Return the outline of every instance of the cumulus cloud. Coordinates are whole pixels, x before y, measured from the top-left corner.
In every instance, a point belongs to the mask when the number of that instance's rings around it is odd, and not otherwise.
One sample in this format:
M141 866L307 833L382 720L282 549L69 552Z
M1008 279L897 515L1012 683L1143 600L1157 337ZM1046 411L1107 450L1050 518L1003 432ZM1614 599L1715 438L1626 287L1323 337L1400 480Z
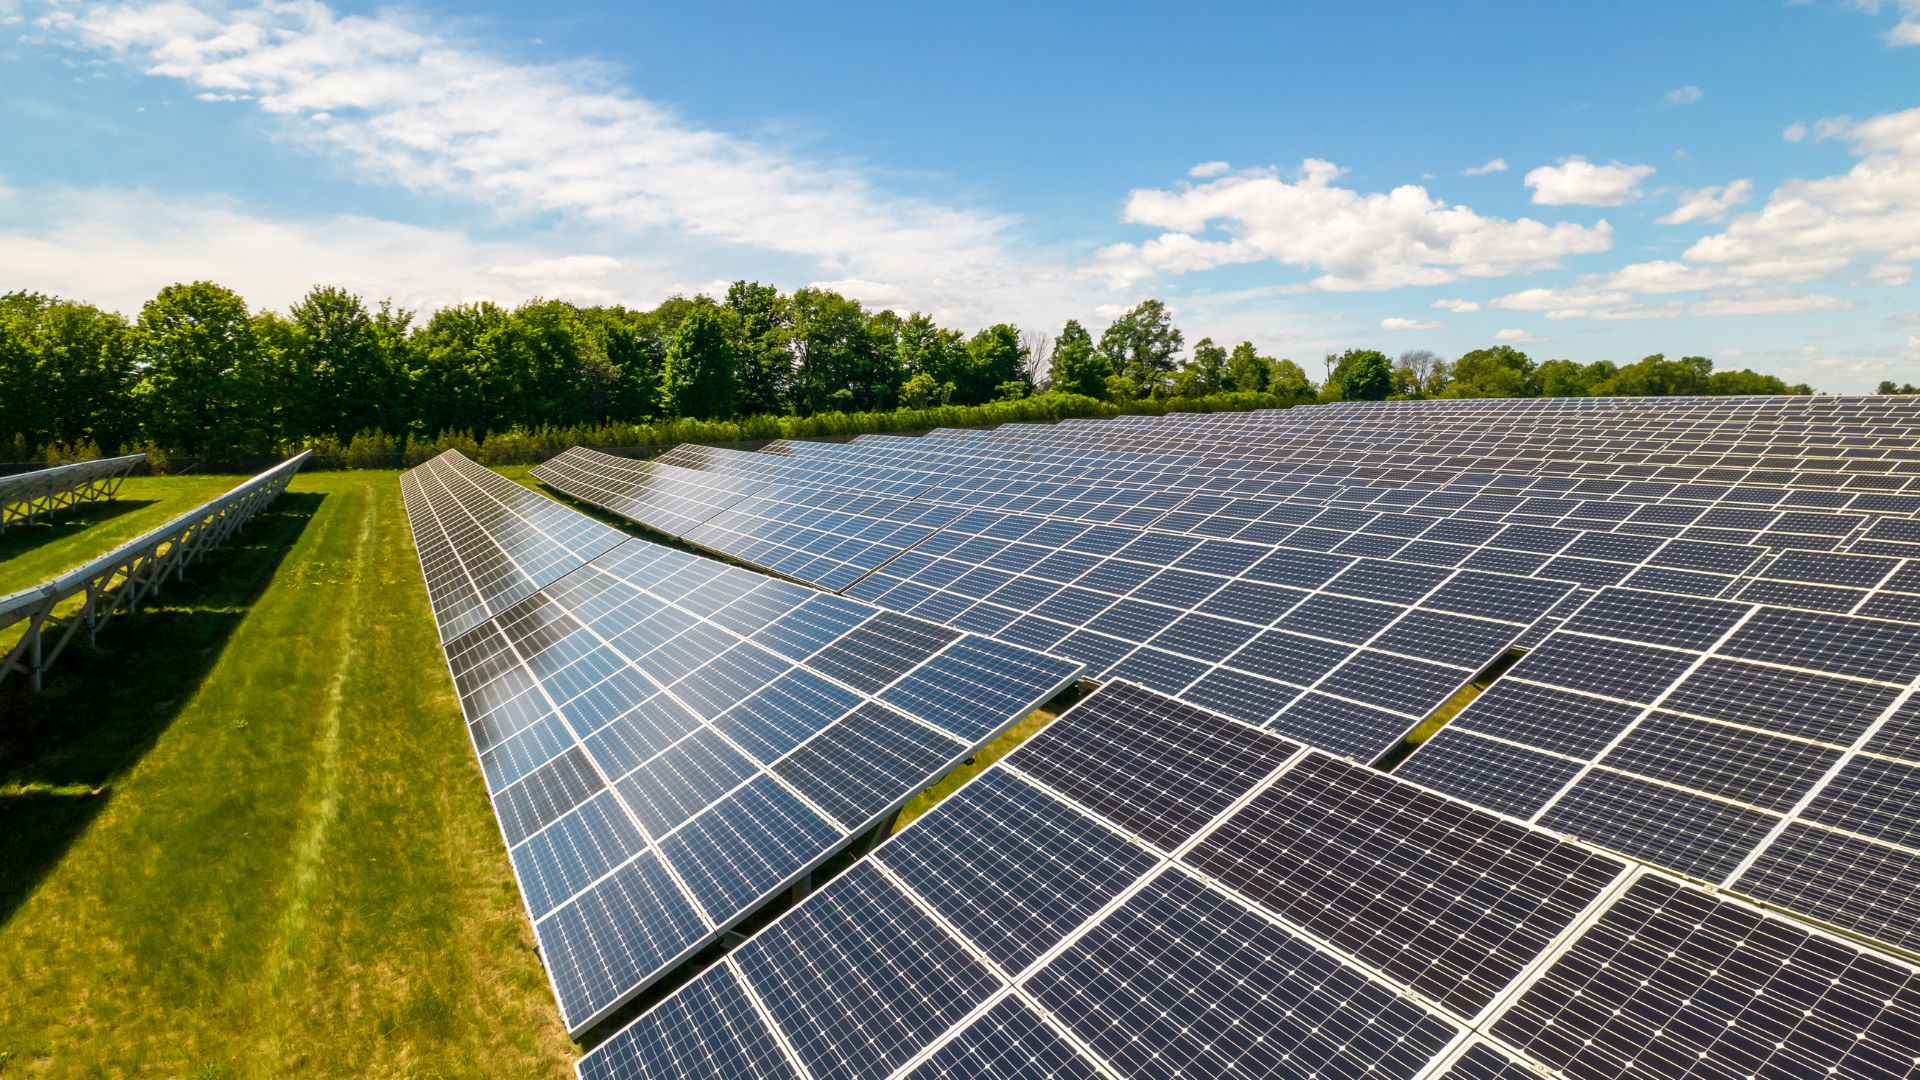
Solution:
M1510 166L1504 158L1497 157L1481 165L1467 168L1462 171L1462 175L1472 177L1485 175L1507 171Z
M1123 214L1125 221L1165 230L1146 242L1114 244L1098 252L1092 268L1116 285L1131 285L1158 275L1269 261L1318 272L1310 286L1335 291L1377 290L1409 285L1438 285L1469 277L1497 277L1555 266L1567 255L1608 250L1613 230L1604 220L1591 226L1482 216L1472 209L1435 199L1420 185L1403 185L1385 193L1362 192L1335 184L1344 171L1331 162L1309 158L1297 171L1246 170L1202 184L1132 191Z
M1448 311L1457 314L1471 313L1479 310L1481 305L1477 302L1460 299L1440 299L1433 302L1432 306L1437 309Z
M1843 298L1795 287L1848 274L1857 282L1896 287L1910 286L1920 255L1920 108L1858 122L1831 118L1815 125L1814 137L1846 140L1860 159L1846 174L1781 183L1759 209L1735 214L1731 207L1748 199L1751 187L1741 182L1691 193L1665 221L1728 219L1724 229L1695 241L1679 258L1633 263L1612 272L1582 275L1569 286L1525 289L1491 300L1493 308L1544 313L1547 318L1629 319L1634 318L1788 315L1841 310L1856 306Z
M1650 165L1624 165L1618 160L1599 166L1578 155L1561 159L1556 165L1538 167L1528 172L1523 180L1524 185L1533 191L1532 202L1539 205L1619 206L1639 195L1641 182L1656 171Z
M1383 329L1394 330L1427 330L1438 329L1444 325L1440 320L1420 320L1404 317L1389 317L1381 320L1380 325Z
M46 38L104 54L215 100L243 103L276 124L283 140L351 166L362 178L459 198L519 221L546 221L556 214L642 245L679 240L756 250L802 262L815 276L855 279L893 287L928 309L984 313L996 300L1032 310L1032 296L1081 290L1066 265L1049 265L1016 239L1012 217L886 191L859 167L809 159L774 145L703 127L610 81L607 70L588 64L526 64L457 43L391 8L367 15L341 12L317 0L271 1L203 7L173 2L54 7L39 19Z
M1795 143L1803 141L1808 133L1808 126L1803 122L1792 122L1782 130L1782 137L1786 142Z
M1846 140L1861 160L1844 174L1810 180L1789 180L1774 189L1761 209L1734 217L1723 232L1698 239L1683 255L1685 261L1715 265L1742 277L1797 282L1831 276L1859 264L1875 265L1883 278L1898 278L1898 269L1920 262L1920 107L1835 128L1829 137Z
M1527 344L1545 342L1546 338L1533 332L1518 328L1505 328L1497 331L1493 336L1493 340L1503 343L1512 344Z
M1687 105L1699 102L1704 97L1702 88L1696 85L1683 85L1666 93L1665 100L1668 104L1679 105Z
M1197 178L1211 178L1226 174L1230 169L1230 164L1224 161L1215 160L1197 164L1188 170L1188 175Z
M1682 224L1700 221L1716 222L1724 220L1734 207L1746 203L1751 198L1752 184L1750 180L1740 179L1723 186L1708 186L1683 194L1679 207L1656 220L1661 224Z

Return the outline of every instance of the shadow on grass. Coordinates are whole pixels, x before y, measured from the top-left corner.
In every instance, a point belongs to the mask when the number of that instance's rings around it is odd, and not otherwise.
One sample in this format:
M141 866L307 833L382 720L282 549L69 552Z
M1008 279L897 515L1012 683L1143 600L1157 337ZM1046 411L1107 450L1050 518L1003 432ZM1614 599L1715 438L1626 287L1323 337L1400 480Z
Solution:
M152 499L117 499L80 504L60 511L51 519L12 525L0 537L0 562L80 532L100 522L153 505L159 500Z
M284 493L227 544L187 570L187 579L170 583L138 614L117 617L102 629L97 650L77 639L50 670L42 693L34 694L21 681L0 686L0 926L4 926L111 797L111 783L139 761L187 704L254 601L263 593L324 497L317 493Z

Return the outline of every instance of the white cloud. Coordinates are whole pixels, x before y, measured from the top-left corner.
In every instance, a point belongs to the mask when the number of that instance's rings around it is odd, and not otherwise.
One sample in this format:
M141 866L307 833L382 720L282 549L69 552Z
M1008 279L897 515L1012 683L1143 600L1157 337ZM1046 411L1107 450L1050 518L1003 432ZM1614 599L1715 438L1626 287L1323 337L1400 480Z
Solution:
M1896 276L1894 269L1920 262L1920 108L1849 123L1832 136L1849 141L1860 161L1846 173L1813 180L1790 180L1777 187L1759 210L1735 216L1723 232L1699 239L1682 256L1687 262L1713 264L1739 276L1794 282L1831 276L1859 263L1874 265L1882 279Z
M1503 343L1514 344L1526 344L1543 342L1547 339L1540 335L1523 329L1515 328L1505 328L1497 331L1493 336L1493 340Z
M1504 158L1497 157L1481 165L1467 168L1462 171L1462 175L1472 177L1485 175L1507 171L1510 166Z
M1878 15L1886 8L1892 8L1900 17L1899 21L1884 33L1883 38L1890 47L1920 45L1920 0L1894 0L1890 5L1879 0L1851 0L1851 6L1869 14Z
M1124 213L1125 221L1166 230L1143 243L1111 245L1097 253L1093 268L1116 285L1131 285L1158 275L1269 261L1320 272L1310 283L1314 288L1337 291L1388 289L1408 285L1438 285L1469 277L1497 277L1555 266L1564 256L1608 250L1613 230L1604 220L1591 226L1484 217L1470 208L1437 201L1420 185L1403 185L1385 193L1364 193L1334 184L1344 170L1329 162L1310 158L1291 176L1274 169L1246 170L1204 184L1132 191Z
M1702 88L1696 85L1683 85L1668 92L1665 96L1665 101L1670 104L1679 105L1686 105L1696 103L1704 97Z
M255 307L285 308L316 284L339 284L372 300L387 298L419 311L483 297L510 305L539 295L590 304L619 302L649 306L678 289L676 269L661 262L526 242L480 241L456 230L429 228L355 215L337 215L301 221L262 216L218 197L172 198L141 191L21 190L0 207L0 279L18 287L82 299L132 315L165 284L207 278L235 288Z
M1679 207L1656 221L1661 224L1683 224L1698 221L1718 222L1724 219L1733 207L1746 203L1751 198L1752 184L1750 180L1740 179L1723 186L1708 186L1683 194Z
M1481 305L1477 302L1460 299L1440 299L1433 302L1432 306L1437 309L1444 310L1457 314L1471 313L1479 310Z
M1802 122L1795 122L1786 126L1782 131L1782 137L1786 142L1797 143L1805 139L1808 133L1808 126Z
M461 198L522 222L572 219L649 251L672 242L703 244L709 250L746 248L806 261L817 276L865 280L894 288L918 306L978 318L998 307L1035 311L1044 298L1086 294L1065 266L1048 264L1014 237L1012 217L885 191L861 168L807 159L779 147L699 126L661 104L634 96L594 64L519 64L451 41L391 8L369 15L342 13L317 0L267 1L204 9L171 2L56 7L40 20L45 34L71 46L101 52L218 100L238 100L276 124L283 140L351 166L364 179Z
M1188 170L1188 175L1197 178L1207 178L1216 177L1227 173L1230 169L1230 164L1224 161L1215 160L1197 164Z
M1404 317L1389 317L1381 320L1379 325L1384 329L1395 330L1427 330L1438 329L1444 325L1440 320L1420 320Z
M1528 172L1522 183L1533 191L1532 202L1539 205L1618 206L1639 195L1641 182L1656 171L1650 165L1624 165L1617 161L1597 166L1579 155L1560 159L1556 165L1538 167Z

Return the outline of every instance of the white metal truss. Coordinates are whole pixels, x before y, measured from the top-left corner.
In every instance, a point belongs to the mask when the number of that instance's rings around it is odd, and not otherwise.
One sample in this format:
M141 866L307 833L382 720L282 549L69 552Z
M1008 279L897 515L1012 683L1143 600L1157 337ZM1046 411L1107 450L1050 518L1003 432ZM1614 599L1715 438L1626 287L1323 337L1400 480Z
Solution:
M41 689L44 673L83 628L91 645L103 623L114 614L135 612L144 599L157 591L167 579L181 579L187 566L224 541L282 492L311 452L303 453L250 479L230 491L84 565L46 583L0 599L0 636L24 624L24 631L0 661L0 682L17 673L26 676L35 690Z
M135 465L146 459L141 453L119 457L87 461L25 473L0 477L0 535L11 525L32 522L73 505L112 497Z

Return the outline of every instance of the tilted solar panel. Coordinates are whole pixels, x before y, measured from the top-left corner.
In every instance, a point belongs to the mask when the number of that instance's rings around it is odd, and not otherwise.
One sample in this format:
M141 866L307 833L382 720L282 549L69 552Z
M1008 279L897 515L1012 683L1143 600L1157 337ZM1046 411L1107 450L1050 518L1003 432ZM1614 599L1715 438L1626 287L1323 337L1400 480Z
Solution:
M442 642L447 642L628 539L624 533L564 506L475 463L451 449L402 476L402 491Z
M446 639L449 666L568 1030L582 1031L894 810L905 800L1072 681L1081 665L953 631L641 541L625 540L590 560L579 560L580 537L599 537L598 523L504 480L540 506L446 460L407 481L431 589L450 626L472 625ZM497 558L496 586L475 589L474 564Z
M1862 617L1794 612L1739 603L1608 589L1601 593L1396 770L1406 778L1896 945L1920 947L1920 846L1920 702L1920 627Z
M686 1074L822 1077L1340 1076L1520 1080L1556 1067L1568 1076L1907 1077L1920 1061L1920 991L1913 967L1586 847L1118 682L1104 687L847 872L580 1061L588 1080L637 1080Z

